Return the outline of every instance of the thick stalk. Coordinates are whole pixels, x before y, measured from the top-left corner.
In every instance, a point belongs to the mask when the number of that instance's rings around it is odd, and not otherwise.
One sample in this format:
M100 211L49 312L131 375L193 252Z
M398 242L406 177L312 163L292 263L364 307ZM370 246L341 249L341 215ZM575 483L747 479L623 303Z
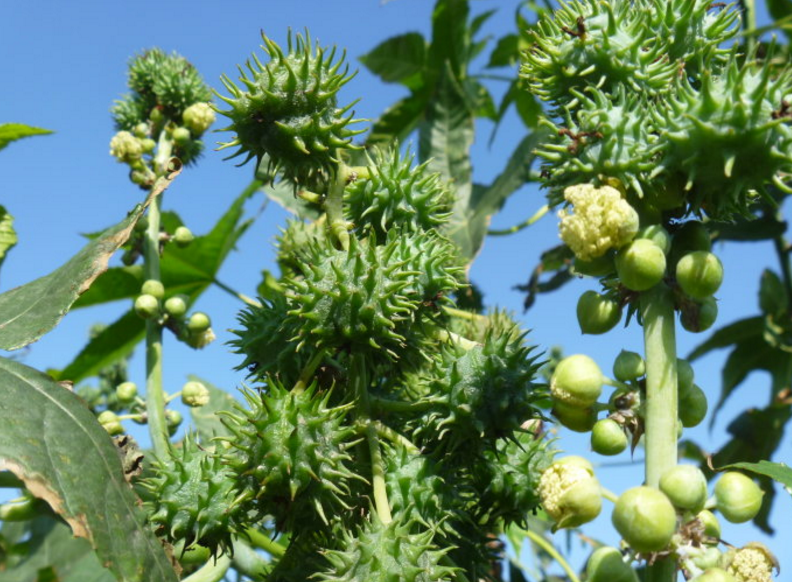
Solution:
M156 319L147 319L146 324L146 408L150 435L155 455L164 460L169 450L170 446L165 409L165 397L162 382L162 327ZM143 242L145 279L160 280L160 259L159 250L162 195L154 198L149 206L148 217L148 225ZM157 155L154 160L155 172L158 176L164 176L172 150L172 143L164 130L160 136Z
M653 487L658 487L661 476L669 469L677 465L677 425L678 419L677 381L675 327L673 301L670 289L661 283L641 295L641 311L643 320L646 361L646 430L645 434L646 452L646 484Z
M228 555L222 555L208 562L198 570L189 576L184 578L183 582L218 582L224 578L231 564L231 560Z
M677 433L678 409L675 325L672 291L661 283L641 295L641 309L644 331L646 370L646 399L645 438L646 458L645 473L647 486L658 487L661 476L677 464ZM676 575L676 563L671 559L662 559L647 567L646 582L673 582Z

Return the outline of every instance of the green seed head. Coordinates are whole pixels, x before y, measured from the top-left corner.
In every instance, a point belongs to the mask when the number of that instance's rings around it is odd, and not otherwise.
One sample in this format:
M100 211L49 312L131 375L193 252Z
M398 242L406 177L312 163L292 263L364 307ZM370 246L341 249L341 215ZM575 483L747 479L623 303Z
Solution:
M209 103L196 103L186 108L182 115L182 119L185 126L195 137L200 137L214 122L216 117L215 112Z

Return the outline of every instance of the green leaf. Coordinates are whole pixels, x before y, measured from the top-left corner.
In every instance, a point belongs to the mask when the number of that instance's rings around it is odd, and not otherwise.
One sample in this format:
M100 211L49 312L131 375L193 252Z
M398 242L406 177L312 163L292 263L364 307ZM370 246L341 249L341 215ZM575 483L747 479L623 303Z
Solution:
M77 383L84 379L95 375L104 368L121 359L130 355L136 346L143 338L145 334L145 321L138 316L134 311L130 310L112 324L107 327L89 341L72 362L59 372L50 371L50 374L58 380L68 380Z
M44 129L16 123L8 123L4 124L0 124L0 150L4 149L9 143L23 138L38 135L44 135L54 133L50 130Z
M433 70L440 76L444 73L446 66L450 66L454 78L463 78L469 58L470 34L467 24L469 12L468 0L438 0L435 5L432 18L432 39L428 55L428 62Z
M754 219L748 219L741 217L736 218L734 221L724 222L713 221L708 223L708 227L718 240L749 241L770 240L779 236L783 235L787 228L786 222L779 221L773 216L768 214Z
M121 581L177 581L176 576L160 543L145 523L145 517L132 490L126 481L118 451L104 429L76 395L58 384L47 375L14 361L2 358L0 362L0 415L4 420L0 430L0 470L10 470L23 480L31 493L45 500L71 527L75 536L87 538L100 558Z
M13 216L8 212L4 206L0 205L0 264L1 266L9 250L15 246L18 241L16 232L13 227Z
M420 33L412 32L389 38L384 41L367 54L358 58L373 74L380 77L386 83L401 82L409 77L420 74L425 65L426 57L426 41Z
M757 463L752 463L742 462L734 463L718 468L717 471L723 471L729 469L739 469L768 477L780 483L785 486L792 495L792 469L785 464L772 462L766 460L762 460Z
M519 38L517 34L508 34L498 40L496 46L491 53L489 62L486 68L496 68L510 66L517 62L519 58L518 48L519 44Z
M315 206L296 196L293 186L285 182L281 181L273 185L268 185L261 187L266 196L288 211L303 219L312 220L316 220L321 214L320 210Z
M469 109L471 109L476 117L497 120L497 111L492 96L485 86L474 79L469 78L464 80L463 85L469 105Z
M767 0L767 8L769 13L773 19L778 20L792 15L792 0Z
M144 281L144 274L142 265L133 265L131 266L110 268L95 281L87 292L80 296L74 304L73 309L81 308L124 299L131 299L140 294L141 287Z
M764 314L771 316L780 316L788 309L788 300L787 291L783 283L778 275L769 269L765 269L762 274L760 282L759 301L760 308Z
M39 580L38 573L45 569L49 569L56 575L59 582L112 582L115 578L112 573L102 566L88 541L73 536L69 527L50 518L43 517L25 523L25 528L30 538L26 541L24 550L7 563L2 573L4 582L28 582L32 580Z
M209 443L214 436L231 436L232 434L220 420L216 412L226 410L231 410L237 402L229 393L199 377L190 374L189 380L200 382L209 390L210 396L209 402L204 406L190 409L192 420L202 443Z
M760 316L751 318L743 319L723 327L715 331L709 338L694 349L687 357L688 360L692 361L706 354L714 349L723 348L744 341L760 341L764 332L764 319Z
M123 221L107 230L98 238L90 242L76 255L64 265L50 274L25 285L0 294L0 349L15 350L34 342L57 325L73 304L107 268L108 262L113 253L126 242L138 220L151 200L165 190L180 171L180 168L165 178L160 178L145 202L135 207Z
M423 118L428 102L427 98L420 94L414 94L398 101L387 109L372 126L366 141L366 145L385 144L395 141L403 143L406 139L416 128Z

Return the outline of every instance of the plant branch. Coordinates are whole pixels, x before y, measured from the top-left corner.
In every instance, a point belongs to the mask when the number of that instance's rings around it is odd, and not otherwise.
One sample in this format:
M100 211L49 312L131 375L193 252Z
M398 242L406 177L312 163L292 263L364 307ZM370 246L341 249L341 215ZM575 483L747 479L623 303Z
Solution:
M523 530L525 534L532 542L538 546L555 560L563 569L571 582L580 582L580 580L575 572L569 564L550 542L549 542L542 536L529 530Z
M249 528L245 530L244 535L253 546L265 551L275 557L280 558L286 553L286 548L280 544L271 539L265 534L254 528Z
M232 296L253 307L262 307L260 302L245 295L237 291L220 281L215 277L212 282L216 285L222 290L226 292Z
M231 564L231 560L228 556L224 554L208 562L194 573L183 579L183 582L218 582L223 579Z
M322 361L325 355L325 349L321 348L314 355L301 372L300 377L292 389L292 392L296 394L301 394L310 383L317 368Z
M524 221L510 228L499 230L488 230L486 235L493 236L503 236L513 234L531 226L548 213L549 207L548 205L544 205L533 215Z
M343 195L349 176L349 168L342 163L339 163L334 180L330 186L328 194L324 202L324 209L327 215L330 234L337 240L342 250L348 250L349 246L349 234L347 228L347 224L343 214Z
M412 454L420 454L420 449L411 441L406 437L380 421L372 421L371 423L376 429L378 435L392 442L392 443L400 445Z

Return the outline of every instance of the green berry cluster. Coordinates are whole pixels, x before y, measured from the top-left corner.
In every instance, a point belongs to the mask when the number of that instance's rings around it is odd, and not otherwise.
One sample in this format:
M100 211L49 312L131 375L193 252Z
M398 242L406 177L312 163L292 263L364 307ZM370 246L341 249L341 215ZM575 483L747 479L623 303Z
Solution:
M160 325L172 331L179 340L196 349L201 349L210 343L216 338L211 326L211 320L206 313L198 311L188 315L187 311L191 301L188 296L179 294L171 295L166 298L166 290L161 281L152 279L144 282L141 288L141 293L135 298L134 309L138 316L144 319L156 321Z

